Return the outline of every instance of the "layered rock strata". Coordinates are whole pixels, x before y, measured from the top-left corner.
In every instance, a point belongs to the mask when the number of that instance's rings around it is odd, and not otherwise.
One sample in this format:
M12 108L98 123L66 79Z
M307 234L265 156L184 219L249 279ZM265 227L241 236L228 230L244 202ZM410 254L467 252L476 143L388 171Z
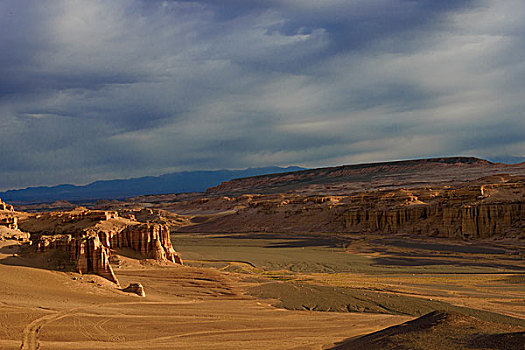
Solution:
M71 235L53 235L49 236L41 236L36 242L36 248L37 252L45 252L53 249L68 252L72 266L75 271L81 273L94 273L103 277L113 282L118 284L118 280L115 275L109 261L110 252L109 248L103 245L97 235L89 236L75 237Z
M489 238L494 236L507 237L525 237L525 178L519 176L503 175L483 178L456 187L444 186L388 190L365 191L348 196L303 196L295 194L261 195L242 196L229 198L223 197L210 198L206 203L218 203L217 208L225 212L231 210L231 214L211 216L196 216L193 225L181 228L182 231L205 232L252 232L257 231L280 232L367 232L390 233L410 233L422 235L467 239ZM191 204L180 204L184 208Z
M486 238L494 236L505 236L513 233L519 234L523 218L525 218L525 205L521 203L510 203L508 204L492 204L486 205L480 204L445 207L437 205L422 205L406 207L385 209L349 209L344 214L344 226L347 231L358 232L371 232L396 233L401 232L460 238Z
M13 230L18 230L18 218L14 216L6 216L0 218L0 226L3 226Z
M162 262L183 263L171 244L169 227L155 223L142 223L125 218L121 218L116 211L93 211L82 208L78 208L73 211L64 213L48 213L32 215L21 221L22 228L32 233L32 239L37 251L42 252L53 249L67 252L72 264L73 269L81 273L94 273L104 277L113 282L119 283L110 264L110 257L113 250L121 248L128 248L137 252L144 258L150 258Z
M0 210L2 211L6 211L13 212L14 210L13 206L5 203L1 200L0 201Z
M30 236L28 233L20 231L18 224L18 218L12 206L3 202L0 199L0 240L15 240L28 242Z
M182 264L182 261L173 248L170 238L170 231L167 225L163 225L154 223L142 223L128 226L121 231L99 231L98 236L106 247L119 248L129 248L142 254L143 256L161 261L169 261L175 263Z

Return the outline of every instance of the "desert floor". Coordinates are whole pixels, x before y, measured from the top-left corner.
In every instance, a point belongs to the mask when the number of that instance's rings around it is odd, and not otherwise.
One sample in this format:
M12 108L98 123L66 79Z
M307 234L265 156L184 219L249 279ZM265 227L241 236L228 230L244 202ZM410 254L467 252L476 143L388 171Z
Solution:
M253 274L276 280L375 291L442 301L456 305L485 310L525 319L525 242L498 240L465 242L438 238L418 238L406 235L391 235L387 237L378 235L292 234L259 233L255 234L211 234L191 235L181 234L173 236L173 240L189 265L200 266L212 266L221 270Z
M112 349L327 349L346 339L366 334L413 319L434 308L460 306L488 311L487 317L499 322L499 314L525 319L524 248L515 242L495 241L466 244L436 239L425 241L403 236L384 238L377 236L284 235L261 233L257 234L173 234L172 240L187 266L168 265L162 266L150 261L138 261L122 250L121 260L115 271L123 287L132 282L142 283L148 296L144 298L124 292L100 277L53 270L43 256L38 259L23 253L15 241L0 241L0 349ZM519 324L511 330L521 329Z

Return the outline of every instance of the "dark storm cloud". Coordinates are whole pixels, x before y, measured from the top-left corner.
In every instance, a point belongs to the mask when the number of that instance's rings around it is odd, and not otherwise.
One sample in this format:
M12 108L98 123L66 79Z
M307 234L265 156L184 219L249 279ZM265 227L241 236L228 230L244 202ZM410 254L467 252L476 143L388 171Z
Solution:
M125 0L111 1L7 0L0 2L0 128L2 176L0 189L55 183L83 183L102 178L131 177L179 170L229 168L271 165L323 166L346 163L460 154L497 158L523 155L525 150L524 131L525 30L522 24L525 6L521 1L284 0L164 1Z

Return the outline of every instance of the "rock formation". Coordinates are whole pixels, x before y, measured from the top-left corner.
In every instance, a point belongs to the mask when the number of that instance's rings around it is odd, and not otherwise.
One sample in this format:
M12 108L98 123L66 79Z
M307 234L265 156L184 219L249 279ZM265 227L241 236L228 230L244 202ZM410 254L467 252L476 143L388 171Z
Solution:
M496 236L524 236L525 220L525 178L520 176L502 175L487 177L455 186L444 185L433 187L420 187L385 190L360 191L351 195L333 196L314 195L308 196L293 194L239 196L222 200L220 207L223 211L225 203L229 203L229 209L235 209L234 213L194 220L194 225L181 228L182 231L204 232L209 231L221 232L230 231L246 232L257 231L284 232L357 232L402 233L468 239L486 238ZM218 203L219 196L212 200ZM190 204L180 204L184 207Z
M142 297L146 297L144 289L141 283L132 283L127 287L125 288L121 291L132 293L134 293Z
M3 226L13 230L18 230L18 218L15 216L5 216L0 218L0 226Z
M109 261L110 252L109 248L103 245L97 235L85 235L77 237L70 235L42 235L36 242L36 248L37 252L45 252L53 249L68 252L72 266L75 271L81 273L94 273L118 284L118 281L114 273Z
M154 223L138 223L140 224L130 225L119 231L107 230L109 231L98 231L98 236L106 247L117 248L130 248L140 253L145 257L155 259L161 261L170 261L174 263L182 264L182 261L173 248L170 238L170 231L167 225L163 225Z
M14 210L13 206L5 203L4 202L0 200L0 211L6 211L13 212Z
M521 203L508 203L506 204L481 204L463 205L448 207L437 205L422 205L383 209L374 208L370 209L349 209L344 213L345 225L346 230L353 232L375 232L392 233L403 232L448 237L467 238L484 238L509 235L513 233L520 234L521 221L525 216L525 205Z
M183 263L171 244L169 228L165 225L154 223L143 223L125 218L120 218L117 211L95 211L84 208L78 208L69 212L53 212L30 215L21 220L21 227L32 234L31 239L39 252L43 252L54 249L67 252L74 270L83 273L95 273L119 284L110 264L110 256L115 249L128 248L137 251L142 257L154 259L161 262Z
M28 233L20 231L18 225L18 218L12 206L3 202L0 199L0 240L8 239L22 241L28 241L30 236Z

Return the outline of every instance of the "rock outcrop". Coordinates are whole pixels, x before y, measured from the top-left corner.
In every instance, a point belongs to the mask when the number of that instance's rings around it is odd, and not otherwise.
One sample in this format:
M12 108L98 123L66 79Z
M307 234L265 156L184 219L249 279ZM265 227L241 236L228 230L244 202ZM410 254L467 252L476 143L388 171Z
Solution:
M497 184L491 183L482 185L478 184L461 187L455 189L445 188L436 190L426 189L415 189L411 191L402 191L390 192L391 202L386 205L384 201L367 198L361 206L347 209L344 214L346 230L390 233L403 232L419 234L461 238L486 238L494 236L520 235L524 226L525 212L525 180L520 177L507 177L507 182ZM480 181L482 183L495 180L490 177Z
M161 261L169 261L175 263L182 264L182 261L173 248L170 238L170 231L167 225L163 225L154 223L141 223L128 226L120 231L99 231L98 236L106 247L119 248L129 248L140 253L145 257Z
M168 226L172 230L182 226L188 225L190 223L189 218L183 215L178 215L169 211L149 208L144 208L140 209L118 209L119 216L135 221L143 223L155 223Z
M144 289L141 283L132 283L127 287L125 288L121 291L132 293L134 293L142 297L146 297Z
M32 240L38 252L43 252L54 249L67 252L73 269L81 273L94 273L104 277L113 282L119 284L110 264L110 257L115 249L126 248L134 250L144 258L154 259L161 262L183 263L171 244L169 226L156 223L143 223L125 218L120 218L117 211L94 211L83 208L77 208L70 212L47 213L30 215L20 222L24 230L32 233Z
M3 226L13 230L18 230L18 218L15 216L3 216L5 217L0 217L0 226Z
M85 235L77 237L70 235L43 235L35 242L37 252L45 252L53 249L67 252L69 256L73 269L77 272L82 273L93 273L101 276L113 282L118 284L118 281L110 264L109 260L110 252L109 248L103 245L97 235Z
M279 232L355 232L408 233L426 236L436 236L465 239L489 238L495 236L504 237L523 237L525 232L525 177L510 175L497 175L483 178L453 187L446 185L431 187L421 187L381 190L362 191L349 196L305 196L293 194L238 196L221 202L220 206L226 215L195 217L193 225L181 228L182 231L204 232L252 232L256 231ZM219 196L205 203L218 202ZM230 208L224 209L225 203L230 203ZM188 203L180 206L187 207Z
M395 233L401 232L446 237L467 238L486 238L494 236L503 236L520 233L522 218L525 218L525 205L521 203L510 203L506 204L478 204L447 207L436 205L422 205L406 207L383 209L349 209L344 213L345 229L351 232L372 232Z
M9 240L28 241L30 236L29 233L20 231L18 224L18 218L12 206L3 202L0 199L0 240Z
M0 211L6 211L13 212L14 210L13 206L9 204L7 204L0 200Z

